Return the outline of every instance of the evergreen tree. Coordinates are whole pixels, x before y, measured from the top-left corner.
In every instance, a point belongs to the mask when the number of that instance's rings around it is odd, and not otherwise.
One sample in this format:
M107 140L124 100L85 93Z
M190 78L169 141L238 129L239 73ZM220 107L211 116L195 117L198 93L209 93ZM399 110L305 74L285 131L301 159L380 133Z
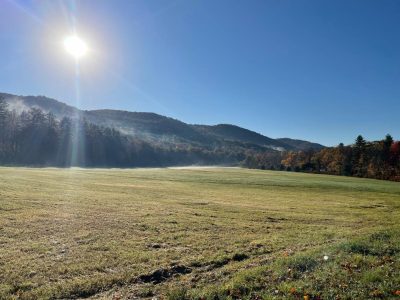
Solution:
M366 144L366 142L364 138L363 139L362 135L358 135L356 139L355 144L356 148L361 150L365 148Z
M353 168L353 175L360 177L364 177L366 174L365 156L366 154L366 142L364 138L360 135L356 138L353 154L353 158L352 162Z

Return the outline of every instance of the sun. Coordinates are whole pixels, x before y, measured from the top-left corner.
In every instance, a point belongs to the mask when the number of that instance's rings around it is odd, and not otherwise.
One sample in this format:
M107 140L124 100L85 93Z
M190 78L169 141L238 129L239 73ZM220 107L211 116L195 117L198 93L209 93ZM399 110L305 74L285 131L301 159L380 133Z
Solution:
M72 55L75 59L79 59L87 54L88 50L88 46L87 45L82 39L75 35L71 35L73 36L69 36L64 39L64 47L67 52Z

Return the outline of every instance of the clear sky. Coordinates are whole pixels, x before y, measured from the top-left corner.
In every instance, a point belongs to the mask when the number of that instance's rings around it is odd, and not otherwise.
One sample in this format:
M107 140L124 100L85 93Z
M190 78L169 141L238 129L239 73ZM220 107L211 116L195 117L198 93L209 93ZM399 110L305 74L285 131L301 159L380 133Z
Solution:
M400 0L394 0L328 0L172 0L111 0L60 1L54 0L0 0L0 91L23 95L45 95L84 109L110 108L134 111L150 111L176 118L188 123L205 124L230 123L245 127L271 137L287 137L304 139L330 145L352 142L359 133L370 139L381 139L387 132L400 140ZM80 61L79 96L77 100L75 62L62 48L63 39L75 29L79 36L85 40L90 48L89 53Z

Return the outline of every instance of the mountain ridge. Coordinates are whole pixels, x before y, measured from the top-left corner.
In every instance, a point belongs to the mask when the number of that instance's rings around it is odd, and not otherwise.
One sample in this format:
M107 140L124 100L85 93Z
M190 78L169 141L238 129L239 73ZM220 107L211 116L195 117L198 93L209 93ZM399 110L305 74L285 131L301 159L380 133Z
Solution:
M107 109L81 110L75 107L54 99L44 96L22 96L5 93L0 93L0 97L4 97L10 108L20 112L28 110L32 108L38 108L46 112L50 112L60 119L64 117L72 118L84 118L97 125L115 128L127 135L158 143L173 145L180 144L188 144L196 146L240 144L245 147L259 147L267 149L282 151L285 150L306 150L310 149L319 150L325 147L323 145L303 140L284 138L273 139L251 130L232 124L219 124L213 125L191 124L166 116L151 112L135 112L123 110Z

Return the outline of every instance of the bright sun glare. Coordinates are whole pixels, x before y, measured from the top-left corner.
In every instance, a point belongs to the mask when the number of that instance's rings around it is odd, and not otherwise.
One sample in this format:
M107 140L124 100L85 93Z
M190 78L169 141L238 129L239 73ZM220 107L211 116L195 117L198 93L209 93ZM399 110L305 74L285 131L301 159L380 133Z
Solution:
M64 40L64 44L65 50L75 58L78 59L82 57L88 52L88 48L86 43L76 35L71 36L67 37Z

